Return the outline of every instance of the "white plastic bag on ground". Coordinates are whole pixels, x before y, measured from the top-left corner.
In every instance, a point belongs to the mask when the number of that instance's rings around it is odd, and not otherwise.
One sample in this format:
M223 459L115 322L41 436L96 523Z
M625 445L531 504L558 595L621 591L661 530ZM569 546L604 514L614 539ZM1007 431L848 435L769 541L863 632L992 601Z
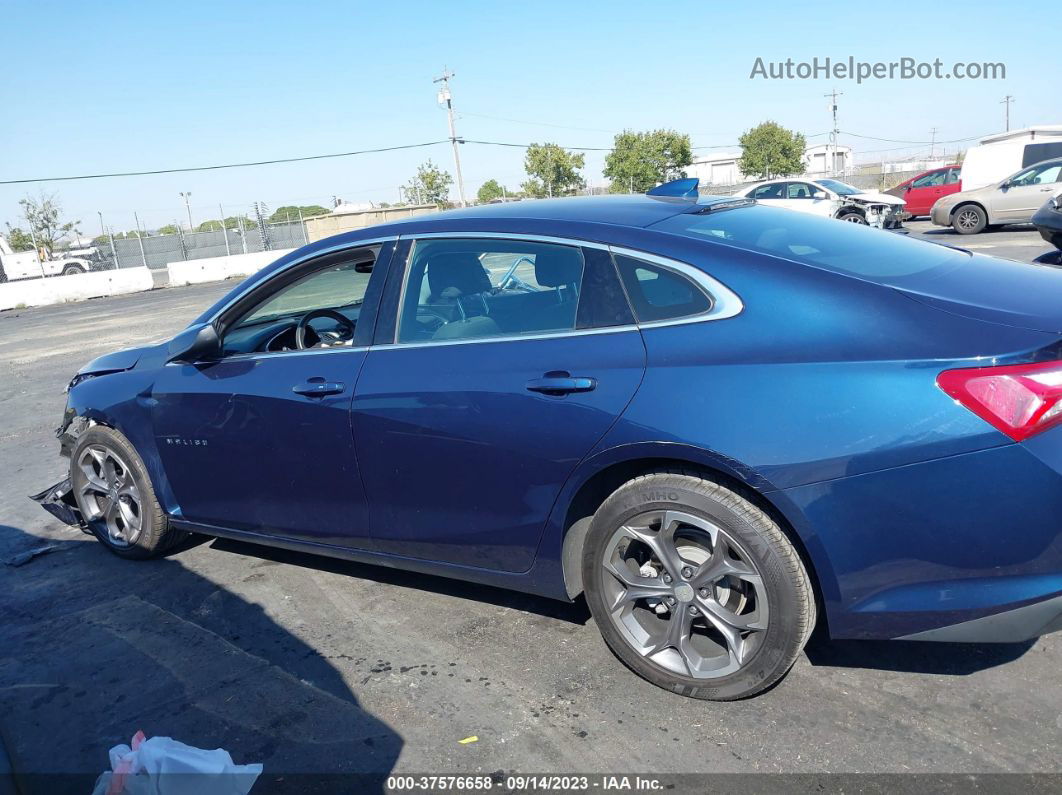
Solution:
M246 795L262 771L262 764L236 765L228 752L222 749L206 750L193 747L167 737L146 738L139 730L129 745L122 744L112 747L109 753L112 770L105 772L97 779L92 795Z

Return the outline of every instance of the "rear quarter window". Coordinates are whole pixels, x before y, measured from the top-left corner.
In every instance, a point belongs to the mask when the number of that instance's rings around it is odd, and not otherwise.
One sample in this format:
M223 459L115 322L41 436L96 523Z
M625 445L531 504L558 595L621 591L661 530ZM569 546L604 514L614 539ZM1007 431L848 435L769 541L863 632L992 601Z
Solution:
M615 261L638 322L649 322L681 318L706 313L712 308L711 300L700 287L683 275L669 269L628 256L616 255Z

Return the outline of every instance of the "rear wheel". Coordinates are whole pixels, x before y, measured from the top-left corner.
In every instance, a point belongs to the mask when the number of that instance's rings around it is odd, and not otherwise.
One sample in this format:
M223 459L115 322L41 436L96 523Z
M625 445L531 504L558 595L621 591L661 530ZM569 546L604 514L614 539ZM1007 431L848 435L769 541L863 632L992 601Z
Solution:
M125 437L113 429L98 425L91 428L79 438L71 457L71 482L76 502L87 525L101 542L117 555L127 558L142 559L164 552L184 536L183 532L170 528L167 516L159 504L141 458Z
M952 220L953 229L958 233L964 235L981 233L987 226L987 217L985 211L977 205L964 205L954 212Z
M743 496L715 482L687 474L664 472L635 478L613 493L595 514L584 546L583 579L588 604L607 644L628 667L652 683L682 695L711 700L731 700L753 695L771 686L788 672L809 636L816 617L811 584L797 552L773 520Z

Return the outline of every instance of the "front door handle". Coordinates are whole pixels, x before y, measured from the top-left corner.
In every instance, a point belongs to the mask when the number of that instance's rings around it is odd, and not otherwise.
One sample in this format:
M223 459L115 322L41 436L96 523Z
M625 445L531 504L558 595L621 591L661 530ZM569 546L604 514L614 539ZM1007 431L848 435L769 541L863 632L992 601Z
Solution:
M541 378L530 380L525 387L530 391L550 395L561 395L582 392L588 392L594 390L597 384L596 379L587 377L574 377L567 373L547 373Z
M335 382L327 382L322 379L310 379L306 383L297 385L291 388L294 393L310 397L320 397L342 393L346 387L343 383Z

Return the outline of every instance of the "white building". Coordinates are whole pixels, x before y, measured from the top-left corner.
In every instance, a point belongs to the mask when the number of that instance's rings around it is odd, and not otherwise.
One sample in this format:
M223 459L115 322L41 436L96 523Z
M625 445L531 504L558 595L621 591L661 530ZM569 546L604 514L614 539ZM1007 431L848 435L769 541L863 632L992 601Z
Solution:
M715 185L719 186L736 185L756 180L758 176L743 175L738 167L741 151L713 154L697 158L684 169L687 177L697 177L702 185ZM810 177L849 174L852 168L852 151L850 147L844 146L831 147L825 144L807 148L803 156L805 174ZM833 170L827 167L831 153L834 164Z

